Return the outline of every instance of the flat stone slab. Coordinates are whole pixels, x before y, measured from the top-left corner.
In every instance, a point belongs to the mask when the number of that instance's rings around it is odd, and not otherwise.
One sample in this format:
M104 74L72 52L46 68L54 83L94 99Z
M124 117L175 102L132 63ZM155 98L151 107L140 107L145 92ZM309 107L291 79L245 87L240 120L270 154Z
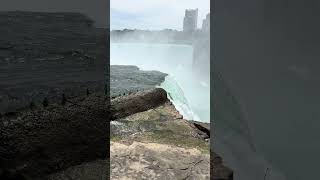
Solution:
M148 143L134 142L130 145L115 142L111 142L111 179L117 180L128 179L188 179L193 180L210 179L210 158L209 154L204 154L200 151L196 149L188 149L164 144L154 143Z

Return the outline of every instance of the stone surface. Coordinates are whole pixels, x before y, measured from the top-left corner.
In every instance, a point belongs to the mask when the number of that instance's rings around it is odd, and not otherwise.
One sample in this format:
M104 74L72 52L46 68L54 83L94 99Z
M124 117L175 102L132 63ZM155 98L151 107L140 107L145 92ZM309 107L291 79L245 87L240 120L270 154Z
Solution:
M129 145L115 142L111 142L111 179L117 180L118 179L160 179L158 180L167 179L195 179L193 180L209 179L210 175L209 166L210 157L209 154L204 154L200 151L196 149L187 149L164 144L134 142Z
M210 165L211 171L211 179L214 180L233 180L233 171L229 168L223 165L223 161L222 158L215 153L213 152L211 152L211 161Z
M107 158L108 142L107 144L109 126L108 119L110 119L110 113L107 108L109 103L108 99L103 95L90 95L92 96L69 100L65 106L52 104L45 108L40 108L33 110L22 111L12 116L5 116L1 119L3 123L0 129L0 170L3 172L8 171L13 174L17 174L22 176L26 179L33 179L57 172L82 163Z
M107 166L108 163L104 160L97 160L95 161L90 162L86 163L83 163L79 165L71 167L67 169L57 173L49 175L50 176L46 177L49 180L68 180L72 179L77 180L107 180L107 175L109 170ZM40 179L38 180L42 180L44 179Z
M158 85L160 85L164 80L167 75L167 74L157 71L144 71L140 70L137 66L119 65L111 65L110 68L110 93L111 97L116 97L126 95L133 93L134 93L140 90L151 89Z
M209 144L203 137L204 132L195 127L193 123L183 119L179 119L179 113L168 100L157 107L112 121L111 126L111 178L114 179L210 179L210 165Z

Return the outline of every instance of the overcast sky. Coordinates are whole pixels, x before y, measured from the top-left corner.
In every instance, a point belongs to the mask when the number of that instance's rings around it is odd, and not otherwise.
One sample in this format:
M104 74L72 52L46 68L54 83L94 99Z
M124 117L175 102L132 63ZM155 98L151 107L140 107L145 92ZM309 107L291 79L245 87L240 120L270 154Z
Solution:
M122 29L126 28L133 29L148 29L152 30L159 29L163 29L167 28L172 29L182 30L183 21L184 13L185 9L193 8L192 9L198 8L199 12L198 27L201 27L202 23L202 19L204 19L206 14L210 12L210 0L111 0L110 3L111 10L110 15L110 25L111 29Z

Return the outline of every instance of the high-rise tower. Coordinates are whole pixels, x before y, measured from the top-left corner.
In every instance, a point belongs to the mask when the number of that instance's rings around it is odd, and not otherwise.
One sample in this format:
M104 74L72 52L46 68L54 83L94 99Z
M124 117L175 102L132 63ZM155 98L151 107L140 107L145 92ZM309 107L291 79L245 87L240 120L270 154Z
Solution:
M188 9L185 11L185 15L183 23L183 31L186 32L191 33L189 32L194 32L197 28L198 11L198 9Z
M202 31L206 32L210 32L210 14L209 12L206 16L207 17L203 20L202 27Z

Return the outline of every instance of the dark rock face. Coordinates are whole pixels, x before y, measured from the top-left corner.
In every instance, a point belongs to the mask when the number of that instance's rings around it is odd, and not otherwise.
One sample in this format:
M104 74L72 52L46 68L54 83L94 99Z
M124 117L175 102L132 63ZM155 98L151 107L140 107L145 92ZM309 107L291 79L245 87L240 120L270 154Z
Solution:
M210 155L211 160L210 164L211 172L211 178L209 179L216 180L233 180L233 171L229 168L224 166L223 163L222 158L215 153L213 152L212 151Z
M168 103L166 93L163 89L155 88L114 99L111 104L111 112L108 111L108 104L109 100L105 96L91 95L68 100L64 106L54 104L47 107L17 113L11 116L4 116L3 120L11 123L6 123L1 127L0 156L1 175L8 177L16 177L20 176L26 179L46 178L51 179L67 179L67 177L85 177L99 179L106 176L107 162L97 160L106 158L107 143L105 141L108 135L109 123L110 115L118 120L134 117L143 124L136 131L130 134L141 133L141 128L144 128L141 138L148 137L148 131L156 133L149 140L157 142L176 144L176 143L193 147L200 147L205 149L209 147L203 136L203 128L196 128L193 123L187 121L182 119L177 119L177 114L172 104ZM197 168L206 169L206 176L208 177L209 169L208 162L208 155L202 155L198 151L188 160L195 161L199 157L207 159L201 161ZM149 116L150 123L141 119L141 118ZM118 128L115 134L119 134L124 128ZM174 146L171 153L177 153L178 151ZM201 177L205 175L195 173L194 175ZM136 126L128 125L132 130ZM159 147L166 147L164 144ZM178 170L184 171L188 174L186 170ZM98 174L105 173L105 175Z
M1 120L5 123L1 125L0 150L0 160L1 174L8 176L15 176L19 175L27 179L41 177L81 164L92 161L91 164L96 165L93 161L99 159L104 159L107 155L108 143L105 142L108 138L110 116L117 118L125 117L130 115L157 107L167 101L166 92L162 89L157 88L150 90L136 93L129 96L120 97L112 101L111 106L111 112L109 112L109 98L103 95L91 95L84 97L80 97L68 100L65 105L52 104L45 108L40 108L18 112L12 115L4 115ZM65 172L75 173L78 172L77 168L75 167ZM82 167L91 167L91 165L85 166ZM55 178L60 175L54 175Z
M57 105L52 105L42 109L42 108L32 111L21 112L17 114L15 118L11 117L4 117L4 121L11 122L2 126L0 130L1 134L0 139L0 167L3 172L8 171L16 175L20 175L28 179L33 179L39 177L43 177L49 174L86 162L107 157L106 151L108 147L107 139L109 126L108 119L110 119L110 112L108 112L108 99L103 96L94 95L87 97L74 99L68 102L65 106Z
M194 127L199 130L204 137L205 139L209 139L210 137L210 124L206 123L197 122L193 122Z

